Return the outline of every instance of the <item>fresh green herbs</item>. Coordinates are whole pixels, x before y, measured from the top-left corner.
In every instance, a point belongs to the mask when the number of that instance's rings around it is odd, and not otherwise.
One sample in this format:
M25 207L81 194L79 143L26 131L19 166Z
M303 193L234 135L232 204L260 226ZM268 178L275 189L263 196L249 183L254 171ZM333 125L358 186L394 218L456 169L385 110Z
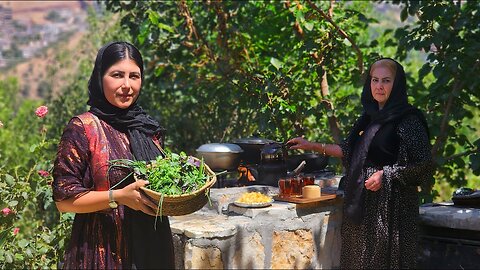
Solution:
M183 152L179 154L165 151L165 157L160 156L151 162L143 161L136 161L125 159L114 160L110 161L110 168L117 166L130 168L138 179L144 179L149 181L148 188L164 195L178 195L191 193L201 188L208 181L208 176L205 171L205 165L203 160L199 160L187 155Z
M158 156L155 160L149 161L137 161L126 159L111 160L109 168L120 167L132 169L132 172L118 183L110 188L112 189L118 185L133 174L138 179L144 179L149 181L148 189L161 193L160 199L158 201L157 210L154 225L156 231L157 219L158 216L162 217L162 213L164 197L168 195L173 195L190 194L202 188L209 179L204 161L187 155L183 152L178 154L162 150L163 156ZM205 190L205 196L210 200L208 190Z

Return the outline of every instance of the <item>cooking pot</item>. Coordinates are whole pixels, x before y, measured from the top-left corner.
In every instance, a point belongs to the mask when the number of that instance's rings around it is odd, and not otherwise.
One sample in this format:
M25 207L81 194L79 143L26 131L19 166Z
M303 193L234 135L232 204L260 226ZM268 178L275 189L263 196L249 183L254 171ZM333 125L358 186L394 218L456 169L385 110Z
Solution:
M201 145L196 151L197 151L199 157L203 158L205 163L214 171L231 170L237 169L239 165L240 161L240 157L243 152L242 148L238 144L224 143L209 143Z
M263 165L263 163L276 162L285 162L285 161L287 157L287 152L286 146L280 143L274 143L265 144L261 151L261 159Z
M283 177L287 177L287 171L286 164L283 162L272 162L268 163L263 163L259 166L258 171L258 175L259 175L257 180L255 183L257 184L278 187L278 180Z
M244 152L241 155L241 159L247 164L260 164L261 158L261 151L263 147L267 144L275 142L272 140L255 137L250 137L248 138L244 138L238 139L233 141L233 143L239 145Z
M288 155L286 160L287 168L290 171L294 170L304 159L306 164L302 172L309 173L324 169L328 164L328 156L325 156L313 153L302 153L300 154L292 154Z

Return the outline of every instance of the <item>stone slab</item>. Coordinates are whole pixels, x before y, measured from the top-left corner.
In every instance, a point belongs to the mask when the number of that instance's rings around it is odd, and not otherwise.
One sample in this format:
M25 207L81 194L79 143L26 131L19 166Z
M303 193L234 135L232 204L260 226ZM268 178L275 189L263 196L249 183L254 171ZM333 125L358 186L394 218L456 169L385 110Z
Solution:
M296 217L295 210L295 204L274 201L271 206L259 208L251 208L241 207L236 205L232 203L228 206L228 211L241 215L252 218L259 216L263 216L268 215L272 217L276 217L291 218Z
M468 207L457 207L452 205L442 204L427 204L423 205L419 208L420 218L420 223L426 225L458 229L463 229L476 231L480 231L480 209Z
M178 234L182 234L189 238L217 238L228 237L236 234L237 230L235 224L229 223L227 216L213 215L203 215L194 213L189 215L174 217L170 217L170 224L172 233Z

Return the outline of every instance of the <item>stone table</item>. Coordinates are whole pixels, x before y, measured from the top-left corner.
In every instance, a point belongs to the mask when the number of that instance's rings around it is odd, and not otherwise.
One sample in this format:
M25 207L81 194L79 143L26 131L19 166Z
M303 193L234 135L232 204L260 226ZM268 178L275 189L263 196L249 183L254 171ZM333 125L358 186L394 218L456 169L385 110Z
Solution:
M267 186L250 186L229 188L211 189L211 203L195 213L188 215L170 218L175 247L176 261L177 268L182 269L305 269L338 268L340 251L340 231L342 212L342 202L341 198L320 202L301 204L275 201L271 206L263 208L243 208L232 204L243 192L259 191L272 196L278 193L278 188Z
M419 240L418 268L441 269L478 269L480 265L480 209L476 207L462 207L456 206L451 202L444 202L440 203L433 203L422 205L419 210L420 215L419 220L420 229Z

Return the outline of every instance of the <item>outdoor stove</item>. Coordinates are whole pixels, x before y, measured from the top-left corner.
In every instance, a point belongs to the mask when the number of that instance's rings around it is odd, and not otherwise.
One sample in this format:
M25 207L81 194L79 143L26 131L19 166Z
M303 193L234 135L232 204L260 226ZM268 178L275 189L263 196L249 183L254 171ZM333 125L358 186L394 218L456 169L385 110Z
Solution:
M250 192L260 192L273 198L279 194L278 181L280 177L294 177L289 172L295 171L297 176L313 176L315 184L319 185L327 193L335 193L340 176L325 168L327 160L322 156L322 163L311 162L307 167L309 161L320 160L306 155L296 156L297 160L288 160L283 151L284 145L263 140L260 145L252 141L244 142L242 156L237 163L221 163L222 157L237 153L235 146L214 144L220 148L228 146L232 151L224 154L218 149L202 153L207 163L217 175L217 181L209 191L209 202L197 212L188 215L169 217L175 246L176 264L180 269L326 269L339 268L340 230L342 211L342 202L341 197L299 204L277 200L263 207L243 207L234 203L241 195ZM303 172L293 169L304 168Z
M279 187L276 183L278 179L272 184L271 179L269 184L264 182L261 177L267 175L265 174L269 172L273 174L273 178L276 174L281 175L283 174L275 171L277 167L273 166L269 167L270 171L266 171L265 165L247 164L241 163L236 170L222 171L216 171L217 175L217 180L215 184L212 188L218 188L241 187L249 186L254 185L266 185L274 187ZM329 169L320 169L322 170L317 170L306 173L301 173L301 175L305 175L312 176L316 179L330 179L334 176L334 172Z
M170 223L173 235L177 268L183 269L330 269L339 267L340 233L342 210L342 202L341 198L324 201L301 204L279 201L275 200L269 207L253 208L239 207L233 203L242 194L246 192L260 192L273 197L279 193L278 187L256 184L256 181L248 181L248 174L237 171L220 174L217 180L224 188L210 188L209 202L200 210L190 215L170 217ZM340 178L330 172L321 172L323 176L331 175L325 178L317 177L315 183L323 186L321 191L329 189L336 190L336 184Z

